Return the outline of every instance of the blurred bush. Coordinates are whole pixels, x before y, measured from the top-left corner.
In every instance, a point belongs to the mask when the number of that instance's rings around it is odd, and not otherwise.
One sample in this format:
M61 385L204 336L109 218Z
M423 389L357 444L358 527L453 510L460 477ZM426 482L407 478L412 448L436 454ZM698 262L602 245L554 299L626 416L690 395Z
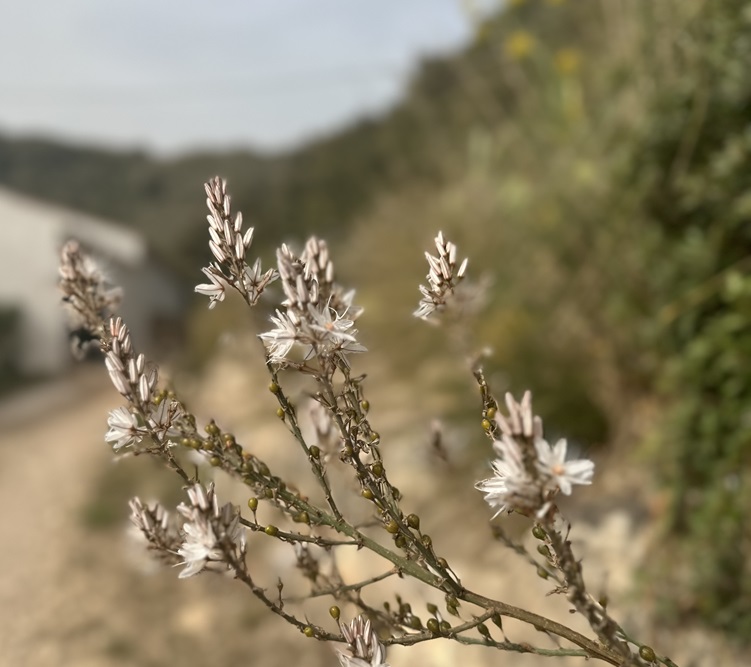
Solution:
M491 302L475 342L492 342L497 389L533 389L545 421L583 446L604 443L642 441L669 500L663 516L665 534L654 557L651 582L661 592L664 610L675 621L696 617L747 640L751 635L751 529L749 525L751 454L751 212L748 115L751 87L746 65L751 60L751 4L746 1L633 3L583 2L553 5L529 0L478 26L476 43L460 58L430 65L416 85L408 104L430 99L432 117L444 120L431 126L439 168L434 185L407 180L360 220L347 240L348 272L364 286L372 339L395 354L397 368L411 372L427 360L427 350L449 349L440 337L408 321L417 298L415 286L427 269L416 262L438 228L472 258L470 273L492 272ZM432 79L443 78L433 97L422 92Z

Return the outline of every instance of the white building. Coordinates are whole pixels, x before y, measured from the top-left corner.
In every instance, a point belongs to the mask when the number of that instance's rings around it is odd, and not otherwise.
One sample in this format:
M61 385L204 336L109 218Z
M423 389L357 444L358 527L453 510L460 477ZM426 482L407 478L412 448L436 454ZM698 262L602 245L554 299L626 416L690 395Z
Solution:
M145 239L136 232L109 222L43 202L0 188L0 310L6 322L10 319L15 323L11 337L6 330L3 344L16 349L0 350L1 360L7 363L9 353L13 355L13 366L22 373L36 376L58 373L69 365L71 358L67 318L60 302L61 295L57 287L60 250L67 239L76 238L95 258L100 267L113 283L123 287L124 296L120 312L131 328L135 344L148 342L155 326L164 327L166 322L177 320L183 302L173 281L150 259Z

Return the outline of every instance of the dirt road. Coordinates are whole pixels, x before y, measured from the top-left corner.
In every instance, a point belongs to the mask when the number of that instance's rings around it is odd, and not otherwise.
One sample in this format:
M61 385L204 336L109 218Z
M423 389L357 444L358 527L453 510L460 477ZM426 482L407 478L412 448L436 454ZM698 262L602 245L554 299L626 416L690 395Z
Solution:
M100 496L113 457L103 441L107 412L121 403L101 367L82 367L70 377L0 404L0 526L3 532L0 571L0 667L165 667L178 664L182 667L259 665L270 667L304 664L309 667L337 664L330 647L305 638L263 610L232 579L210 575L179 581L174 570L161 568L144 575L124 535L126 507L110 529L94 531L82 519L84 509ZM403 470L407 501L422 517L434 540L470 588L581 627L561 596L545 598L549 588L514 554L489 541L486 509L469 485L460 502L443 502L448 478L426 464L424 450L428 413L405 388L375 379L374 390L369 395L387 458L396 474ZM578 523L573 535L585 558L585 574L595 587L606 581L616 615L648 641L665 648L679 665L741 664L749 657L733 651L723 640L692 629L668 630L650 626L643 611L627 601L636 569L640 568L647 537L625 505L613 495L608 479L625 479L623 463L603 461L597 487L581 491L583 505L611 508ZM285 429L274 415L267 391L262 397L247 376L247 367L231 357L213 363L213 372L202 380L199 393L208 411L229 426L274 466L290 457ZM553 664L547 659L523 655L507 655L442 640L391 652L391 663L431 667L503 665L538 667ZM286 560L264 557L264 544L248 555L254 568L269 567L267 578L272 587ZM406 581L398 581L399 591L411 598L414 609L424 605L423 593ZM508 626L513 641L546 642L538 633ZM353 552L351 562L344 556L340 563L345 574L357 577L359 552ZM248 397L248 410L239 411L227 395ZM135 481L149 461L133 460ZM555 665L582 665L581 659L555 661Z

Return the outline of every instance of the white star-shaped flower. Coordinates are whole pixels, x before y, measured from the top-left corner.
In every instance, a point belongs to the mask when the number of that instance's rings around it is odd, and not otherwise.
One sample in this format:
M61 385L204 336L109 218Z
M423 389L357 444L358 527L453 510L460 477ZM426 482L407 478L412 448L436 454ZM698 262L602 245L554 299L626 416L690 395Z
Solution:
M536 439L535 444L538 459L537 466L540 473L548 479L547 487L551 489L558 488L566 495L570 495L572 491L572 485L587 485L591 484L594 471L594 463L587 459L566 460L567 441L561 438L553 447L545 439Z
M200 484L196 484L187 490L191 504L181 503L177 509L187 520L182 529L183 542L177 552L183 559L181 564L186 566L179 574L179 578L185 578L195 575L207 568L220 569L229 565L226 549L230 548L235 558L240 559L244 558L246 544L244 528L240 522L239 510L229 503L220 508L212 483L207 490Z
M108 418L108 423L109 429L105 436L105 441L110 444L115 451L139 443L143 437L143 431L139 426L138 418L125 407L120 407L111 411Z
M300 325L294 322L288 315L277 310L275 315L270 318L276 327L270 331L259 335L266 347L270 360L274 362L280 363L285 361L295 343L301 337Z
M490 478L476 483L475 488L485 494L485 501L493 508L497 510L493 518L504 512L515 508L515 499L522 498L530 495L534 490L534 484L525 470L522 453L518 443L511 437L504 435L503 439L493 443L494 448L500 457L491 463L495 475Z
M193 291L210 297L209 309L214 308L218 302L223 301L225 296L225 284L215 270L210 267L201 269L209 279L209 283L200 284L195 287Z

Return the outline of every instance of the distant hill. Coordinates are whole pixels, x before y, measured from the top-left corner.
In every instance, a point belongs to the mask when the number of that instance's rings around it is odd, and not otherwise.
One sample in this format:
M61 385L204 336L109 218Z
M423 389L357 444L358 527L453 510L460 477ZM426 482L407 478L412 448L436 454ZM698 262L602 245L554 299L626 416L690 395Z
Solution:
M195 267L207 259L201 183L216 173L227 178L237 207L260 232L256 243L271 248L281 240L316 233L333 236L367 208L379 192L427 181L438 185L466 147L468 127L493 124L514 110L514 73L497 69L501 37L519 25L538 24L537 34L552 42L587 33L591 12L569 7L565 13L554 17L537 3L505 13L483 23L478 39L460 55L426 61L400 104L381 118L361 121L341 132L283 156L268 157L246 151L193 154L172 159L159 159L139 151L125 152L68 145L42 138L0 139L0 183L27 194L112 219L145 231L155 251L178 273L195 279Z

